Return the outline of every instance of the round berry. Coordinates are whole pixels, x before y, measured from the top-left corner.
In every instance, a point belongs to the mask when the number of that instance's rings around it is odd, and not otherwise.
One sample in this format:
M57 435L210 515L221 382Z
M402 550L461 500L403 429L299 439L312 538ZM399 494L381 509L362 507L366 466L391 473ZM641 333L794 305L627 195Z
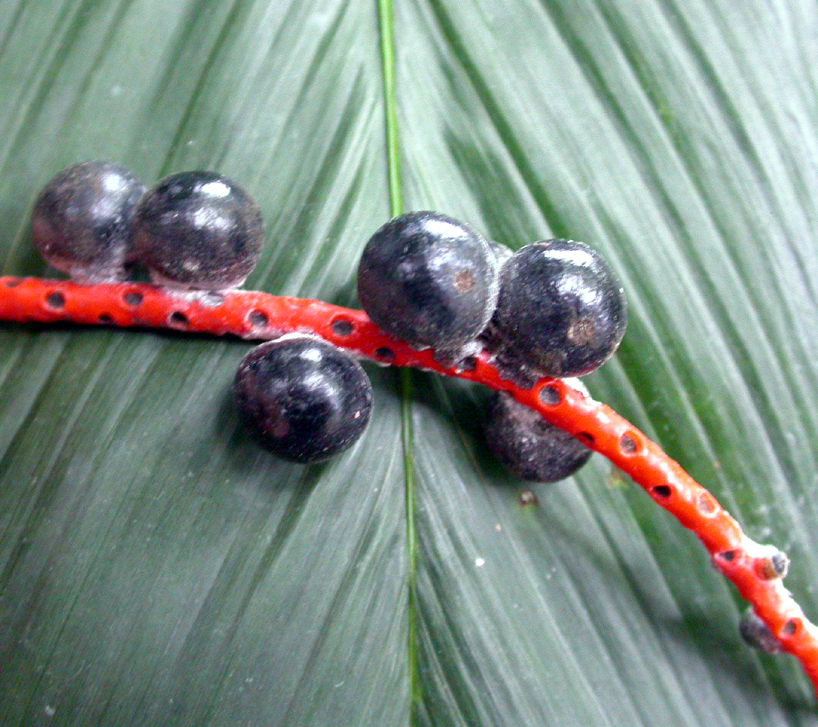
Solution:
M39 195L32 212L32 237L35 245L45 260L53 267L67 273L78 282L87 283L113 282L124 278L124 265L131 236L130 225L137 204L146 188L125 168L117 164L100 161L88 161L69 166L50 180Z
M484 429L487 443L494 456L514 475L525 480L541 482L554 482L571 476L590 459L592 452L579 441L561 429L545 421L539 413L523 405L504 392L495 392L490 400L484 424Z
M595 370L613 354L623 337L627 322L626 300L620 282L601 256L584 243L565 240L550 240L529 245L520 249L503 266L500 273L500 293L493 324L514 357L543 374L555 377L581 376Z
M365 430L371 413L373 396L371 384L361 365L351 356L318 338L296 335L265 343L251 350L242 360L235 378L233 390L240 417L256 440L264 447L280 457L302 463L320 462L344 451L353 445Z
M379 327L419 348L431 347L443 351L455 351L476 338L489 321L496 303L498 289L497 262L487 240L465 225L440 213L421 211L408 213L393 219L380 228L369 241L363 253L358 274L358 294L364 310Z
M780 643L760 617L755 614L752 607L748 607L742 615L739 624L739 632L742 638L748 645L765 653L772 654L780 653L782 649Z
M263 225L261 213L253 198L238 185L223 176L211 172L194 171L179 173L166 177L146 193L137 209L134 221L134 247L136 259L148 268L154 282L174 287L220 290L241 285L257 263L263 240Z

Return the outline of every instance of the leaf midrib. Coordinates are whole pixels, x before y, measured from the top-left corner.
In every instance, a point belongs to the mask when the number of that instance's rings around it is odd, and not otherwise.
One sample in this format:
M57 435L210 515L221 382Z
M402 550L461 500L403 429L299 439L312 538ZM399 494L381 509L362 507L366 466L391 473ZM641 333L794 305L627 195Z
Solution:
M398 385L401 399L401 417L404 478L407 565L407 651L410 705L410 724L415 724L421 700L418 657L417 614L417 572L418 550L416 527L415 487L413 453L413 432L411 410L412 375L409 369L400 369ZM393 12L391 0L378 0L379 38L382 62L388 191L391 218L403 213L403 201L400 180L400 163L398 134Z

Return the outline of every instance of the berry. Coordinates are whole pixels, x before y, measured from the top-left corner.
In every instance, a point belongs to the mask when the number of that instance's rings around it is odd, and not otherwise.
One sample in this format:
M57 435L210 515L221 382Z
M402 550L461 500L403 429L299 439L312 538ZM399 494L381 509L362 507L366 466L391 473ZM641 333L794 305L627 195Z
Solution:
M369 241L363 253L358 274L358 292L362 306L371 319L384 330L418 348L430 347L446 352L456 351L478 336L489 321L496 303L498 289L497 264L494 254L484 238L462 223L439 213L422 211L408 213L393 219L380 228Z
M780 643L762 620L755 613L751 607L745 610L741 617L739 624L739 632L743 640L750 646L765 653L771 654L780 653L782 649Z
M241 418L251 433L263 447L283 458L302 463L320 462L351 447L364 432L371 414L373 394L368 377L356 359L321 339L295 334L265 343L251 350L241 362L234 382L233 393Z
M613 354L623 337L627 321L626 301L621 284L611 269L599 254L583 243L565 240L550 240L526 246L517 251L503 266L500 273L500 295L492 324L509 350L505 354L545 375L556 377L580 376L595 370Z
M254 200L237 184L218 174L200 171L178 173L165 178L147 192L138 207L134 221L134 248L136 258L149 269L154 282L174 287L219 290L241 285L257 263L263 240L263 224L260 211Z
M495 392L490 400L484 424L484 430L487 443L494 456L514 475L525 480L541 482L554 482L569 477L587 462L593 452L579 441L559 428L547 422L535 411L521 404L505 392Z
M124 276L124 265L131 236L130 225L137 204L146 189L128 170L117 164L100 161L88 161L69 166L50 180L39 195L32 212L32 232L33 242L45 260L55 268L67 273L79 283L97 283L121 280Z

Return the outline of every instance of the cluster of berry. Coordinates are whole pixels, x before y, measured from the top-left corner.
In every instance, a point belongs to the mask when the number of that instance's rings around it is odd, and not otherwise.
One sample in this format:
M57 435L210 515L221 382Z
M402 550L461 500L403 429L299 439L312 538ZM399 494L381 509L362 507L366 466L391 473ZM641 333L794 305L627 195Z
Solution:
M385 331L419 349L432 348L438 360L461 367L477 352L486 348L509 378L574 377L592 372L612 355L622 338L626 323L626 304L621 285L603 259L584 243L556 240L535 243L515 252L487 240L463 223L435 212L411 212L389 221L371 237L362 255L358 278L359 297L366 314ZM47 262L83 283L120 281L137 264L146 267L154 283L172 288L218 291L241 285L258 261L263 238L263 223L257 204L241 187L223 176L208 172L182 172L165 178L149 190L121 166L93 160L66 168L47 184L35 204L32 222L33 240ZM233 386L241 418L260 444L282 457L304 463L320 461L348 449L364 432L372 410L372 388L362 366L349 354L314 336L289 334L256 347L242 360ZM584 445L505 393L495 393L487 410L485 431L490 448L513 473L528 480L553 481L569 476L587 461L591 453Z
M247 353L235 378L234 393L243 421L265 448L298 462L318 462L350 447L366 428L372 409L372 388L358 361L330 341L371 360L431 369L511 392L495 394L486 416L487 440L500 459L523 479L551 481L571 475L590 456L581 439L605 455L702 540L715 565L753 605L740 622L745 641L767 652L785 651L797 657L818 689L818 631L781 583L790 562L781 551L753 542L718 502L655 445L609 408L589 399L575 378L567 386L552 379L581 376L595 370L612 355L624 335L627 313L621 285L602 258L583 243L561 240L540 241L514 252L485 240L463 223L433 212L412 212L389 221L368 241L359 270L359 295L366 314L315 301L277 298L259 292L228 290L242 283L258 259L263 236L261 216L255 203L237 184L210 172L187 172L168 177L148 191L122 167L92 161L67 168L46 186L33 209L33 237L46 260L79 283L5 277L0 279L0 319L15 321L57 321L166 327L258 338L278 337ZM135 266L144 265L156 285L95 283L118 282ZM576 434L577 440L545 421L544 416Z
M32 238L45 260L77 281L90 284L123 280L127 268L140 264L147 268L154 282L172 287L217 290L240 286L255 266L263 244L263 223L258 205L240 186L223 176L209 172L183 172L166 177L149 190L126 169L119 165L100 161L91 161L73 165L60 172L46 185L36 201L32 217Z
M363 252L358 275L358 292L363 309L379 327L418 348L434 348L437 358L454 365L467 365L468 357L481 348L488 349L507 377L524 383L545 376L560 378L582 376L600 367L614 352L623 338L627 320L625 296L621 285L603 258L584 243L565 240L542 241L523 247L515 253L500 244L490 243L465 224L435 212L411 212L391 220L373 235ZM592 452L578 441L505 393L495 392L488 406L484 423L487 442L494 455L512 472L523 479L550 482L568 477L586 462ZM575 380L570 385L582 388Z
M185 290L221 291L241 285L257 263L263 243L263 221L258 205L239 185L221 175L204 171L181 172L164 178L149 190L125 168L108 162L92 161L69 166L49 181L37 199L32 216L32 239L46 261L78 282L89 284L122 281L128 269L143 265L156 285ZM372 406L372 389L364 370L352 356L315 337L290 334L256 347L242 360L234 384L234 395L243 421L261 444L282 457L304 463L320 461L351 447L367 426Z

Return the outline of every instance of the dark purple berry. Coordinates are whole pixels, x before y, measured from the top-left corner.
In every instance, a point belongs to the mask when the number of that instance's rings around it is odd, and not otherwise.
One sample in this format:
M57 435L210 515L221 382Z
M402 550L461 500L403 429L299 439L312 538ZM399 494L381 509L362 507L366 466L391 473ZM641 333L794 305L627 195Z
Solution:
M233 386L234 397L242 420L256 440L265 448L283 458L302 463L320 462L344 451L353 445L365 430L371 413L373 394L369 379L360 364L352 356L317 338L295 335L265 343L251 350L241 362Z
M35 245L45 260L55 268L67 273L78 282L87 283L113 282L122 279L131 235L130 228L132 217L145 188L128 170L117 164L100 161L89 161L69 166L50 180L39 195L32 212L32 237Z
M372 236L363 252L358 275L358 294L364 310L379 327L419 348L431 347L443 351L456 351L478 336L489 321L495 306L498 288L496 259L486 240L464 224L439 213L422 211L404 214L389 221Z
M540 414L518 402L506 393L494 392L489 403L484 428L487 443L494 456L514 475L525 480L541 482L554 482L569 477L587 462L593 452L579 441L559 428L545 421Z
M522 363L546 375L557 377L581 376L595 370L613 354L624 336L627 320L626 301L621 284L611 269L599 254L583 243L564 240L550 240L523 247L504 264L500 273L500 291L497 308L492 323L507 347L506 358L516 357Z
M755 613L750 606L743 613L739 623L739 632L742 638L748 645L765 653L772 654L780 653L782 649L780 643L767 626Z
M154 282L177 287L216 290L240 286L258 262L263 240L263 225L261 213L253 198L237 184L222 176L211 172L194 171L178 173L165 178L147 192L138 207L134 221L134 247L136 259L148 268Z

